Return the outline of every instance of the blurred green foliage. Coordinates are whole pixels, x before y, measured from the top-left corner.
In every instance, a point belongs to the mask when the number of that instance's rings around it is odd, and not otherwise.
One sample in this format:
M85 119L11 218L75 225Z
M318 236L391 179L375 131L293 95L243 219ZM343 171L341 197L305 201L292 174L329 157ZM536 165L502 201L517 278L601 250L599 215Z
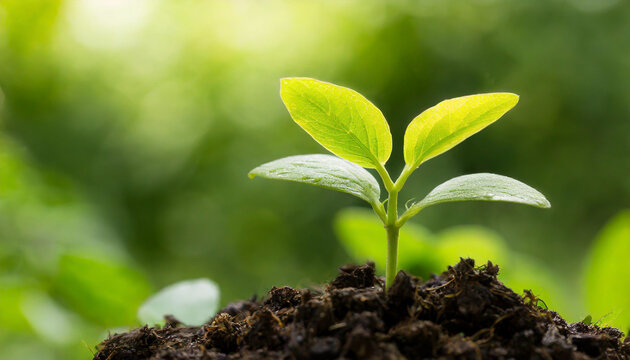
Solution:
M399 243L399 267L425 279L434 274L439 274L446 270L448 266L457 263L461 257L475 258L477 266L485 265L489 261L500 265L499 279L516 292L522 294L524 290L532 290L534 294L542 298L549 307L563 314L579 314L581 304L577 302L573 303L569 300L563 285L546 266L526 255L509 250L505 242L498 234L478 226L457 226L446 229L437 234L432 234L425 228L416 224L409 224L408 228L402 227ZM375 261L378 270L382 275L385 264L386 243L383 239L384 229L377 217L367 209L343 209L336 217L335 228L341 243L356 262Z
M593 244L585 263L583 292L586 297L587 308L591 313L593 319L598 323L620 328L627 334L630 330L630 281L627 276L630 272L630 263L627 258L630 253L630 209L621 212L608 222L598 235Z
M403 199L423 193L450 177L473 172L503 173L541 189L554 205L550 212L507 205L456 204L428 209L419 220L433 235L459 224L475 224L495 230L509 249L545 264L573 294L579 290L582 259L600 226L630 202L630 106L630 3L617 0L454 1L274 1L256 2L236 1L4 0L0 2L0 334L0 359L87 359L95 343L106 335L105 326L131 326L128 308L110 322L106 314L128 296L130 308L147 291L187 278L208 277L218 282L225 302L263 292L273 285L307 286L332 277L336 267L350 259L333 234L333 216L340 208L361 204L359 199L295 185L249 182L246 175L253 166L289 154L326 152L291 122L278 96L279 77L310 76L357 89L381 109L389 121L395 144L402 144L403 129L416 114L440 100L471 93L509 91L522 95L518 110L441 157L431 160L407 184ZM73 279L93 295L137 278L138 287L98 299L112 303L92 307L79 301L93 298L70 296L59 281L67 257L77 257L116 274L137 274L128 279L112 279L95 270L92 283L79 276ZM394 148L390 170L396 173L403 167L402 148ZM584 312L568 316L574 321L585 317Z

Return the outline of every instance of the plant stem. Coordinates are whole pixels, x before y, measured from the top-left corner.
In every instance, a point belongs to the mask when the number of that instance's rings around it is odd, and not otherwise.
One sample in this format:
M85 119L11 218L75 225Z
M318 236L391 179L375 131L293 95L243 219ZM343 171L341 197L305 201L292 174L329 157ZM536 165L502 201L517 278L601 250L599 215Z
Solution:
M371 205L374 211L384 224L385 223L387 222L387 216L386 212L382 203L371 203Z
M390 287L395 277L397 270L397 255L398 247L399 227L397 226L398 214L397 208L398 198L398 190L394 188L389 192L387 217L385 226L387 231L387 252L386 275L386 290Z
M386 291L392 285L396 275L397 271L397 254L398 248L399 228L395 225L386 227L387 233L387 251L386 274Z
M399 221L398 216L398 195L407 179L414 170L406 165L398 179L394 183L386 169L380 164L375 168L383 180L384 185L388 193L387 208L386 214L384 214L384 208L373 205L375 211L384 224L387 232L387 251L386 274L386 291L391 286L395 278L397 271L397 258L399 234L399 230L402 225Z
M378 164L375 168L379 175L382 179L385 187L388 192L389 192L394 188L394 184L389 174L385 168L382 164Z

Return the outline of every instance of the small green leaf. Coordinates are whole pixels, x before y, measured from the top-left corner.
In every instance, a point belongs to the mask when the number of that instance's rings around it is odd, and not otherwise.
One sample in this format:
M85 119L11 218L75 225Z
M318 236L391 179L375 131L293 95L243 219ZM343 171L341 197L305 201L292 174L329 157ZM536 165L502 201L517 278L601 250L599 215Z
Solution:
M286 157L258 166L249 173L250 178L257 176L272 179L277 179L310 184L333 190L344 192L354 195L372 204L379 204L380 190L378 182L368 171L353 163L335 156L320 154L311 154Z
M183 323L190 326L201 326L209 320L216 314L219 305L220 293L218 286L209 279L199 279L179 282L164 288L150 297L142 304L138 310L138 318L141 323L151 325L163 323L165 315L171 315Z
M334 154L367 168L374 168L388 160L392 149L392 139L388 123L379 109L359 93L351 89L309 78L286 78L281 80L281 97L287 109L295 122L299 125L319 143Z
M486 173L480 173L461 176L451 179L436 187L422 200L413 204L409 209L405 215L407 218L413 216L426 207L446 202L467 201L497 201L519 203L533 206L541 208L549 208L551 203L539 192L533 188L517 180L504 176Z
M630 210L625 210L617 215L602 229L591 246L584 270L584 292L588 311L595 319L604 318L606 325L614 326L624 330L630 328L630 282L627 277L630 272L630 263L628 259L630 252Z
M435 106L428 109L415 118L409 125L404 136L404 157L407 165L414 169L424 162L447 151L500 118L504 114L517 104L519 98L517 94L505 93L489 93L483 94L466 96L443 101Z

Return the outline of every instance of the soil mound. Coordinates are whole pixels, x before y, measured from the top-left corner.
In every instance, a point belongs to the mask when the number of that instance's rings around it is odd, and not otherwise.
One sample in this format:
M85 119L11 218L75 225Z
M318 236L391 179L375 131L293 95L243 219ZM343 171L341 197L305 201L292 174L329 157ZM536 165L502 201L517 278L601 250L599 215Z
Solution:
M320 291L309 289L297 290L289 287L273 288L264 301L243 301L231 304L217 314L211 322L201 327L184 327L172 318L167 318L167 324L162 328L145 327L112 336L100 345L95 360L252 359L571 359L630 359L630 340L622 341L623 333L614 328L601 328L581 323L569 324L556 313L539 306L536 297L527 291L523 297L518 295L497 280L498 267L491 263L475 268L473 259L465 259L442 274L425 281L400 271L387 295L383 290L383 279L375 277L373 264L358 266L347 265L339 269L339 276Z

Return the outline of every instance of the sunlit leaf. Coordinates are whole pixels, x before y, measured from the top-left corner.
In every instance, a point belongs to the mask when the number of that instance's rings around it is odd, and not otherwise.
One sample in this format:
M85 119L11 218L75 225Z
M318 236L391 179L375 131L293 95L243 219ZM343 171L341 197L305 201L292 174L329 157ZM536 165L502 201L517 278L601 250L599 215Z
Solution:
M382 273L385 269L387 248L386 237L386 232L383 225L373 213L365 209L351 208L340 211L337 215L335 221L335 232L345 250L356 263L363 263L367 260L374 261L378 271ZM415 224L409 224L400 229L398 260L399 268L406 270L418 275L426 275L436 269L434 255L433 237L427 229Z
M151 325L156 324L163 323L165 315L171 315L186 325L195 326L200 326L209 320L217 312L220 298L220 292L218 286L213 282L207 279L198 279L179 282L164 288L147 299L138 310L138 318L142 323Z
M249 172L250 179L256 176L272 179L276 179L304 183L318 186L329 189L348 193L374 204L379 203L380 193L379 185L375 178L367 171L356 164L332 155L314 154L293 156L276 160L262 165Z
M614 217L603 229L594 241L587 259L584 271L584 291L588 311L596 321L601 319L603 323L617 327L625 331L630 329L630 282L629 278L630 270L630 210L625 210Z
M447 151L472 135L478 132L498 119L509 110L517 104L519 96L509 93L490 93L486 94L472 95L446 100L426 110L418 116L409 124L404 137L404 156L406 164L414 169L424 162Z
M504 176L486 173L480 173L461 176L451 179L434 188L424 199L411 205L408 211L408 216L413 216L426 207L446 202L469 201L491 201L510 202L524 204L542 208L549 208L551 203L539 192L533 188L517 180Z
M112 261L77 255L63 255L60 260L58 273L54 282L54 293L73 310L90 320L101 325L110 326L130 325L136 323L136 311L142 302L150 293L149 286L146 279L142 274L126 265Z
M286 78L281 80L281 96L284 103L295 122L299 125L319 143L334 154L367 168L373 168L380 164L384 164L389 158L392 148L392 139L388 124L380 110L359 93L351 89L309 78Z

